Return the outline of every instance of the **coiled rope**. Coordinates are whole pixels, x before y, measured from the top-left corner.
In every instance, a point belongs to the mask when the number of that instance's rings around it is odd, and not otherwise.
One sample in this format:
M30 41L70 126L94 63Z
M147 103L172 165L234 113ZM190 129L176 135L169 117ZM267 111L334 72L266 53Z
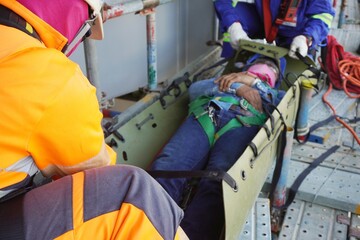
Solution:
M360 93L356 94L354 94L350 93L347 89L347 87L351 84L355 86L360 87L360 58L355 57L351 57L351 58L344 59L340 61L338 65L340 73L342 80L342 84L344 92L346 93L348 97L353 98L360 98ZM334 118L340 123L347 129L348 129L353 136L356 141L360 146L360 140L353 128L347 124L347 123L338 116ZM332 105L326 99L328 95L332 90L333 89L333 85L330 80L328 91L327 89L326 93L323 95L322 99L330 108L335 116L337 115L336 111Z
M360 92L357 94L351 94L347 89L348 84L351 85L349 84L356 86L360 88L360 58L355 57L351 57L351 58L344 59L340 61L338 65L339 67L340 74L343 81L342 80L342 85L345 92L350 98L360 98Z

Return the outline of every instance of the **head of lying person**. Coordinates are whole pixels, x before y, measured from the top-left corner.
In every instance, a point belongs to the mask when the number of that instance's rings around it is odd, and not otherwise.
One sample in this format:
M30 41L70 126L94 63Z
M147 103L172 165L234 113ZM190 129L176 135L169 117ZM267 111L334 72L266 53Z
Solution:
M268 83L271 87L275 87L277 82L280 78L280 70L282 73L285 67L285 59L276 60L268 57L257 54L250 58L247 62L247 66L246 70L260 79Z

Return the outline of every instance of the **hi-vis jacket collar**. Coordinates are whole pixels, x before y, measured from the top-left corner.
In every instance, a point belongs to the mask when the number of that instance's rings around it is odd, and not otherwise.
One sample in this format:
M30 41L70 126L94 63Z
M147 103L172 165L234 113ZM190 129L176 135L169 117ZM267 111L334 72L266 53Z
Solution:
M61 51L64 47L68 40L67 38L57 31L52 27L30 11L22 5L16 0L0 0L0 4L10 9L22 17L36 30L45 46L49 48L53 48Z

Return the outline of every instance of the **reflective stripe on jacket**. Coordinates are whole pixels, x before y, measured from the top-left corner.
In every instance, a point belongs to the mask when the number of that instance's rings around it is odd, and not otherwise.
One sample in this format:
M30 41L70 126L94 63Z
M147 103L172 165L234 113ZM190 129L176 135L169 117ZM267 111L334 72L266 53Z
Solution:
M329 0L303 0L297 10L297 26L295 27L281 25L279 26L278 37L276 40L279 46L289 46L293 38L294 37L301 34L311 36L313 40L312 48L317 46L325 40L329 30L335 12ZM263 17L262 0L255 0L255 4L250 4L242 2L237 2L235 8L232 0L216 0L214 4L216 11L221 23L224 32L235 22L240 22L247 33L252 39L264 38ZM281 2L281 0L271 0L271 5L270 3L273 23L277 16Z
M117 165L91 169L67 176L34 189L24 195L22 199L22 206L17 207L9 201L0 206L0 239L14 239L7 236L19 236L19 228L14 227L17 222L9 221L21 218L24 239L58 239L75 240L94 239L104 240L108 239L119 240L136 240L140 239L167 240L178 239L177 229L184 213L159 184L142 169L127 165ZM3 211L2 207L6 207L6 211Z

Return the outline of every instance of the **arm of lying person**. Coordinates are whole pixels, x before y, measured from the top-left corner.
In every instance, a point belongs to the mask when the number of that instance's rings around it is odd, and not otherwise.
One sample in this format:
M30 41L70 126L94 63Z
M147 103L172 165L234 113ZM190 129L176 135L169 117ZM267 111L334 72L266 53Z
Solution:
M236 89L245 84L251 87L254 81L254 76L247 72L243 72L239 73L233 73L222 76L218 78L213 78L205 80L198 81L192 84L189 89L190 102L200 96L206 95L211 97L216 95L217 96L225 96L230 93L236 96Z
M259 93L264 104L265 103L270 104L276 106L278 105L285 94L286 93L285 91L270 87L266 82L259 80L255 80L252 86L252 88L256 89Z
M251 87L252 86L254 82L256 77L255 75L248 72L239 72L237 73L232 73L225 75L222 76L215 80L215 81L219 86L220 91L226 92L227 90L231 88L235 88L236 89L245 84L246 85Z
M212 97L216 95L217 96L225 96L229 94L221 91L220 90L218 84L215 83L216 78L212 78L210 79L198 81L192 84L188 90L189 94L190 101L192 101L197 98L201 96L207 96Z
M258 81L254 81L251 87L244 85L236 89L236 94L238 97L242 97L246 99L254 108L261 112L264 111L262 107L263 103L268 104L272 104L270 105L276 106L278 105L285 94L286 92L284 91L271 88L268 84L264 83L263 81L257 80Z
M257 90L253 88L246 85L243 85L236 90L236 95L240 97L242 97L248 101L254 108L260 112L263 112L262 101L260 94Z

